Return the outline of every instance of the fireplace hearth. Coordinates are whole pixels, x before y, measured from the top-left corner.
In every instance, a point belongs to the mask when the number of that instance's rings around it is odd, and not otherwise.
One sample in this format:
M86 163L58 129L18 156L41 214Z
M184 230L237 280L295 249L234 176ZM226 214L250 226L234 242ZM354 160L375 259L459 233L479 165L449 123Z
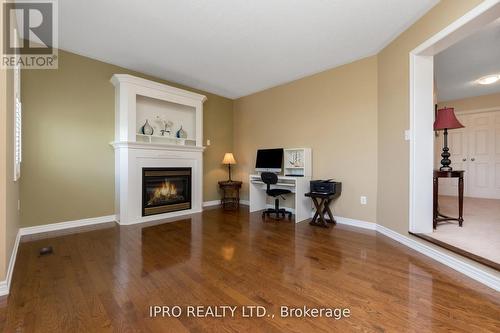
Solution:
M191 168L143 168L143 185L142 208L142 216L147 216L191 209Z

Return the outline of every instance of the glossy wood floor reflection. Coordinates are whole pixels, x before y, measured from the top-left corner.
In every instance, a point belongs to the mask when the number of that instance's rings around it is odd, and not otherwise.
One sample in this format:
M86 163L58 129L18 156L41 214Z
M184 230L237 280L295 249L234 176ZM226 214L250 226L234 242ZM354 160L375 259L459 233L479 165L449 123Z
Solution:
M340 225L327 229L313 227L306 223L294 224L287 222L262 222L260 214L251 214L245 209L235 212L223 212L217 208L178 221L154 225L121 227L113 225L90 231L54 237L24 240L20 246L10 296L0 304L0 324L5 332L202 332L316 332L320 331L413 332L445 331L464 332L500 331L500 299L498 293L375 232ZM277 316L249 319L238 316L234 318L149 318L150 305L262 305ZM352 317L336 321L328 318L284 319L279 317L280 305L320 307L348 307ZM38 257L38 249L47 245L54 246L54 255Z

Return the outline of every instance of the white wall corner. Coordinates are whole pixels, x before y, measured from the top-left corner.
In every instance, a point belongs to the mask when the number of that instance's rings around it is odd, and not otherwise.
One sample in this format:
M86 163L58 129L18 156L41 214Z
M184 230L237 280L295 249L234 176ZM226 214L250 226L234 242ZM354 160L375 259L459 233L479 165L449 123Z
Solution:
M15 264L21 236L21 233L19 229L16 238L12 251L9 263L7 269L6 276L5 280L1 281L0 282L0 296L3 296L9 294Z

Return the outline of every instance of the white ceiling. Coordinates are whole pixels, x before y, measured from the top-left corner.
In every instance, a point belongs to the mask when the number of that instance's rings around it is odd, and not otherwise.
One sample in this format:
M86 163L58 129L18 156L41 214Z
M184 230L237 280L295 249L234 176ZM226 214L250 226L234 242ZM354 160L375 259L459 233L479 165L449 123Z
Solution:
M59 2L59 48L168 80L231 98L243 96L368 56L375 54L438 2L438 0L201 0L65 0Z
M494 22L472 35L453 45L439 54L435 58L435 77L437 85L437 93L438 101L447 101L489 94L500 93L500 81L490 85L481 85L475 82L477 79L490 74L500 74L500 18Z

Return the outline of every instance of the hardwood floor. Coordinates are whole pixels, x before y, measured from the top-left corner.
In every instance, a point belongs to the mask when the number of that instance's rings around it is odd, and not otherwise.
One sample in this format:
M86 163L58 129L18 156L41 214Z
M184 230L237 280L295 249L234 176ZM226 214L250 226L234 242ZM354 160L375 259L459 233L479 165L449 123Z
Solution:
M373 231L338 225L331 229L315 228L306 223L262 222L259 213L249 215L246 208L236 212L225 212L215 208L171 223L122 227L111 225L95 230L66 235L34 237L21 242L9 297L0 303L0 324L5 332L73 332L115 331L164 332L206 331L299 332L324 331L404 332L411 331L500 332L500 298L498 293L468 278ZM234 318L192 318L184 314L178 318L148 317L152 305L178 306L203 305L262 305L275 317L243 318L238 309ZM338 320L330 318L279 318L282 306L350 308L351 317ZM54 254L38 257L38 248L53 245Z

